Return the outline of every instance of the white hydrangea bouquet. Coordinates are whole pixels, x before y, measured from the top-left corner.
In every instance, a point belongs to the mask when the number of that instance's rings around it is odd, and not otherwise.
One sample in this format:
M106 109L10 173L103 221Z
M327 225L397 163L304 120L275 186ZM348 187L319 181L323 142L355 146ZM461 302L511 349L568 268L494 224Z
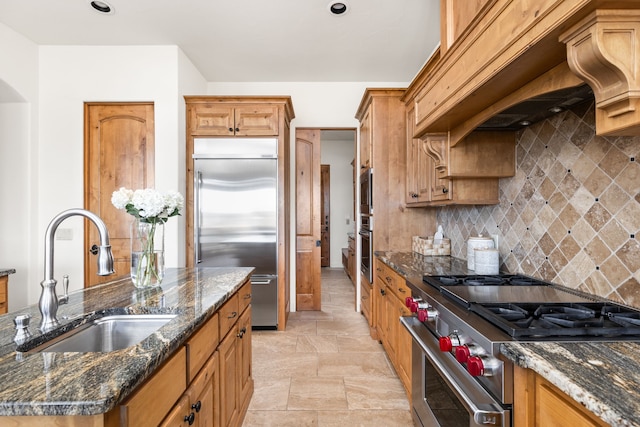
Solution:
M135 218L131 230L131 277L135 286L139 288L145 288L159 286L164 276L164 225L170 217L180 215L184 201L183 196L177 192L162 193L154 189L145 189L131 190L123 187L112 193L111 201L114 207L124 210Z

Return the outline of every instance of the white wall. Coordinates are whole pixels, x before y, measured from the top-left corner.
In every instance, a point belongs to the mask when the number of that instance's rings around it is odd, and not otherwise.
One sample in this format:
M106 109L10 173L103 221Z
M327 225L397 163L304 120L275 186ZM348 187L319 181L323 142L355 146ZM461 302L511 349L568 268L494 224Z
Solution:
M352 139L340 141L321 139L321 163L330 165L330 268L342 268L342 248L348 248L348 240L347 233L355 232L353 208L354 197L353 184L353 168L351 164L355 151L355 130Z
M9 276L9 310L12 311L27 305L27 288L38 290L40 278L30 273L32 267L35 263L31 256L31 249L36 243L36 234L32 231L37 223L33 210L38 193L37 185L38 89L38 46L29 40L0 23L0 232L0 268L13 268L17 272Z

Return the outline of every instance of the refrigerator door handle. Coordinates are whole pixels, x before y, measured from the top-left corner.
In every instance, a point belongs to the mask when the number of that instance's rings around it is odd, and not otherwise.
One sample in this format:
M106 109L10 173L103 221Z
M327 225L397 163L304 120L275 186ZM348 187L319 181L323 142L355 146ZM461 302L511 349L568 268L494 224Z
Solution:
M194 186L196 190L195 192L194 209L194 213L195 253L195 263L198 264L202 262L201 258L200 237L201 232L200 229L200 202L201 198L202 176L202 172L198 170L195 175L195 181Z

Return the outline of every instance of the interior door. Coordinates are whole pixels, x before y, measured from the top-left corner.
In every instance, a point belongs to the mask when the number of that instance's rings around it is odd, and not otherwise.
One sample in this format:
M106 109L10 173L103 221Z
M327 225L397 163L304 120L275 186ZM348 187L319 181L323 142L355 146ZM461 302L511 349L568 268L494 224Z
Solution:
M130 227L133 217L122 210L116 209L111 202L112 192L122 187L132 189L149 188L154 186L154 107L152 103L85 103L85 184L85 208L98 215L105 223L109 232L114 259L115 276L121 276L128 275L130 270ZM114 276L97 276L96 255L87 250L85 257L85 287L91 286L111 280ZM88 250L93 244L99 244L97 228L85 220L85 246Z
M296 296L297 310L321 310L320 253L320 214L320 129L303 129L297 128L296 133L295 155L296 171Z
M330 165L321 165L321 244L321 267L330 267Z

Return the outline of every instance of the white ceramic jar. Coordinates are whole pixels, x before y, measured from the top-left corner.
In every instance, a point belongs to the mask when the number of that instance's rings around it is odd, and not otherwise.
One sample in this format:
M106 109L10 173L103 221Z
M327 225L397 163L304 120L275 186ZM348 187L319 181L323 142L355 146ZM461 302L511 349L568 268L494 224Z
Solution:
M495 275L499 274L499 252L497 249L487 248L476 248L474 251L474 265L475 273L481 275Z
M494 249L494 242L492 238L483 236L481 234L478 236L471 236L467 241L467 262L469 270L475 270L475 256L474 249Z

